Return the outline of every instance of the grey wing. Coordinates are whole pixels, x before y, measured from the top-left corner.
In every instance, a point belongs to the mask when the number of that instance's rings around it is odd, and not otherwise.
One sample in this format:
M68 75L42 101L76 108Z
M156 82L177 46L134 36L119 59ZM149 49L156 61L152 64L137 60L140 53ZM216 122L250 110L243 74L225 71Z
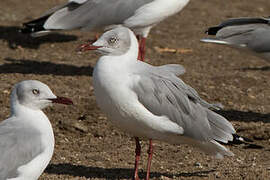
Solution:
M40 18L42 18L48 16L52 14L58 10L62 9L63 8L67 7L71 8L77 4L78 7L79 3L74 2L70 1L68 2L67 2L63 4L56 6L48 10L39 17Z
M228 140L232 140L232 133L235 132L232 126L226 119L221 116L202 106L198 101L198 97L194 98L194 94L197 94L194 89L190 90L191 87L189 87L176 77L169 78L154 74L151 73L147 74L143 74L141 73L137 76L140 76L139 80L133 88L134 92L137 94L139 102L145 106L149 111L156 115L161 116L167 116L171 121L175 122L184 129L184 135L198 140L204 141L208 141L213 139L218 140L222 142L228 142Z
M0 155L1 153L0 160L0 179L13 178L17 177L17 168L23 164L29 162L36 156L42 152L42 145L40 141L40 134L30 129L24 130L20 127L16 127L16 124L12 124L7 121L3 121L0 126Z
M254 51L259 53L262 52L269 52L270 50L270 26L266 24L248 24L250 25L233 26L229 26L222 29L216 35L217 39L225 41L232 45L238 46L241 47L247 47Z
M133 15L138 8L154 0L88 0L74 8L65 7L57 11L49 17L44 26L45 29L78 29L78 28L90 30L90 29L95 28L116 24L120 24L126 19Z
M223 22L218 26L222 27L229 26L238 25L253 24L264 23L266 24L270 21L268 20L270 19L266 18L261 17L263 18L258 17L260 18L254 17L256 18L248 17L244 17L240 18L232 18L227 20Z
M218 110L220 110L222 107L222 105L216 104L211 104L201 98L195 89L186 84L182 81L179 78L178 82L179 80L178 86L182 88L183 91L187 94L189 98L193 100L194 102L198 103L204 107L213 109Z
M219 30L225 27L230 26L235 26L251 24L268 24L269 22L269 18L257 18L244 17L240 18L232 18L222 22L222 23L217 26L210 27L206 32L209 35L216 35Z
M176 64L166 64L168 65L164 65L156 67L156 69L162 73L165 72L168 74L171 73L175 74L177 76L184 74L186 71L184 67L180 65Z
M144 74L148 72L150 72L152 73L148 75L153 75L157 77L160 77L171 80L174 80L174 83L177 84L178 87L181 87L181 90L186 94L192 99L196 102L207 108L211 108L217 110L221 109L221 105L211 104L202 99L197 92L193 88L186 84L180 79L177 76L181 75L185 73L185 68L182 66L178 64L168 64L160 66L153 66L140 61L139 60L136 64L137 67L133 69L136 69L140 71L140 74Z

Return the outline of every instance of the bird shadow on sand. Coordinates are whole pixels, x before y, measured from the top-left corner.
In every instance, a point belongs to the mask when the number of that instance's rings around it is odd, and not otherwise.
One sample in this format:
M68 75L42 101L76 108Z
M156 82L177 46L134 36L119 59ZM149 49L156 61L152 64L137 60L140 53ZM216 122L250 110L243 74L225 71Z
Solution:
M270 71L270 66L264 66L262 67L245 67L237 70L246 71Z
M0 74L18 73L25 74L30 74L47 75L51 75L49 74L56 75L68 76L77 75L83 75L92 76L93 71L93 67L89 66L77 66L65 64L57 64L47 61L38 61L23 59L18 60L10 58L5 58L5 61L9 62L1 65L0 66Z
M24 48L34 49L38 49L41 44L48 43L60 43L65 42L74 41L78 39L76 36L72 35L68 35L56 33L49 34L45 36L41 37L34 38L29 35L23 34L19 32L20 28L21 27L13 26L0 26L0 40L3 40L8 42L8 45L10 49L15 49L19 46L23 47Z
M246 112L242 111L235 110L231 109L232 110L222 110L214 111L223 116L230 121L248 122L259 122L270 123L270 112L269 114L265 114L249 111Z
M133 169L125 168L113 168L93 167L89 167L82 165L74 165L69 163L65 163L61 164L62 163L58 164L51 164L46 168L45 173L51 174L64 175L68 175L76 177L94 178L115 179L132 179L132 176L134 172ZM189 173L180 173L176 174L168 173L164 173L152 172L150 175L151 178L159 178L163 176L170 178L183 177L208 177L209 172L210 173L215 172L215 170L211 170L207 171L200 171ZM144 172L140 172L139 175L140 178L145 178L146 173Z

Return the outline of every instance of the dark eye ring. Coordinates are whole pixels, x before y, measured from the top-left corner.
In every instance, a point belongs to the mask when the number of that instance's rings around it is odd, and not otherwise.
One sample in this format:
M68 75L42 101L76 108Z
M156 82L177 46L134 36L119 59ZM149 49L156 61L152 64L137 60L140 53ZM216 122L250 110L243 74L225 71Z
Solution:
M32 92L34 95L37 95L41 92L37 89L33 89Z
M109 43L112 44L116 43L118 40L116 37L112 37L109 39Z

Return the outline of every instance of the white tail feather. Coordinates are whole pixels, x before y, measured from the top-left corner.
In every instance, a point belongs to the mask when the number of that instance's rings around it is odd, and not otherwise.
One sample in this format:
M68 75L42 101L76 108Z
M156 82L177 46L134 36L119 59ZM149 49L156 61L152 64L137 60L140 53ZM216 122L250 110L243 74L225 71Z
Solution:
M197 144L196 146L201 150L207 154L213 156L218 159L222 159L225 156L234 156L234 154L224 146L220 144L214 140L213 140L209 142L202 142Z

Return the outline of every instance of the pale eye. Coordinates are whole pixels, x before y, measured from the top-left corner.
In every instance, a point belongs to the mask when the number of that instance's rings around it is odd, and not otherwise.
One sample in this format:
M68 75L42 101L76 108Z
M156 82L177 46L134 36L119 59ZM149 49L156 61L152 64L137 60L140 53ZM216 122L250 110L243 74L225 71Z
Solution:
M109 40L109 44L114 44L119 40L115 37L111 37Z
M41 92L37 89L33 89L32 92L34 95L37 95Z

